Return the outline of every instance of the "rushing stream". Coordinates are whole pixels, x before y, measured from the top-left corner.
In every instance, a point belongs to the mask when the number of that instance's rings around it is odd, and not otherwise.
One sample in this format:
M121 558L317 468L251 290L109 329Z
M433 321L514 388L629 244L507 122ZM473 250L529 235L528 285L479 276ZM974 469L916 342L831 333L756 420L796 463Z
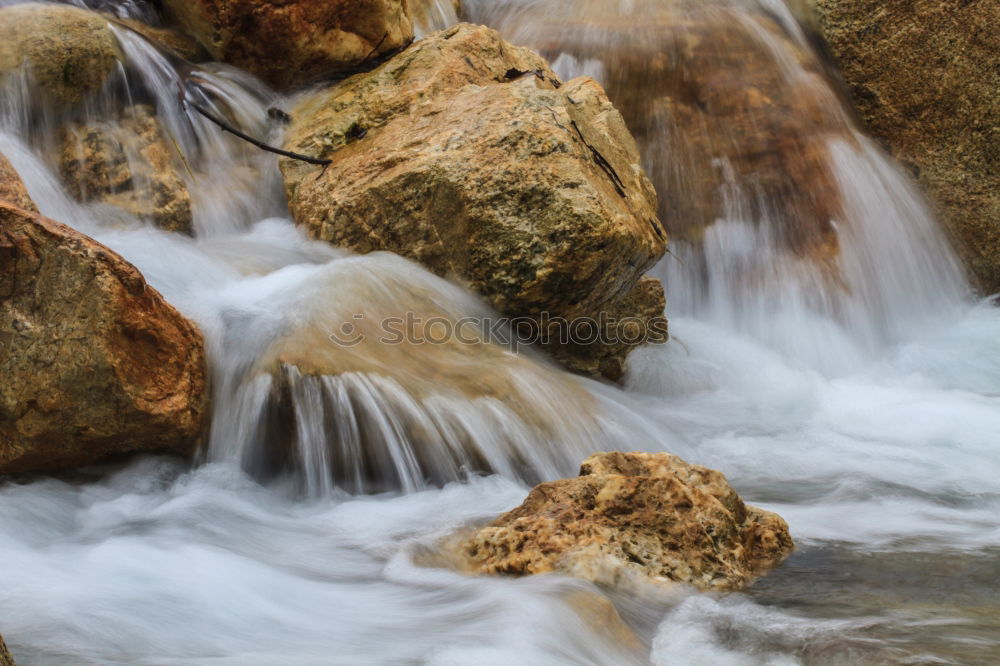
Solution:
M605 85L638 138L672 238L672 251L655 270L667 288L672 342L634 352L622 388L571 376L530 350L516 356L484 339L459 347L362 344L320 359L350 372L313 378L270 372L276 350L312 350L314 337L366 316L366 322L410 312L453 320L490 315L477 297L393 254L358 256L309 239L290 222L274 157L237 140L179 103L178 90L255 136L280 143L281 126L269 120L268 108L291 104L240 70L222 65L182 66L124 27L115 27L127 63L86 115L104 122L129 102L151 105L183 156L194 209L195 238L160 231L144 220L74 201L62 188L52 148L61 118L32 114L32 81L11 76L0 100L0 150L18 170L42 213L92 236L126 257L205 334L215 393L211 441L194 466L159 457L52 479L0 484L0 629L21 666L40 664L811 664L991 664L1000 659L1000 308L971 297L957 262L921 196L898 167L858 130L808 32L781 0L562 2L551 0L466 0L464 18L496 27L508 40L538 49L562 76L592 75ZM583 457L600 450L668 451L724 472L745 500L785 516L799 548L785 564L741 594L715 595L683 590L629 596L556 575L514 580L474 577L421 565L421 555L454 528L483 521L520 503L533 482L572 475ZM456 20L452 2L425 2L424 32ZM284 382L294 409L275 418L274 382ZM118 14L149 19L144 2L111 2ZM275 436L291 440L295 460L274 460Z

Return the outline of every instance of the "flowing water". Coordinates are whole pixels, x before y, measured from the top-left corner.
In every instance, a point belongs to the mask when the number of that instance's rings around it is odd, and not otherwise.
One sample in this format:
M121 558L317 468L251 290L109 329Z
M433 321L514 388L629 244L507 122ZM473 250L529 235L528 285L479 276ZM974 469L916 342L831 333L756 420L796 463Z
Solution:
M970 297L948 244L910 181L856 127L804 22L779 0L708 2L466 0L464 13L545 54L562 76L591 75L603 82L636 133L675 242L656 272L665 282L674 341L634 352L623 388L569 376L528 349L517 355L479 330L467 344L382 344L373 323L410 312L445 323L491 315L475 296L392 254L357 255L308 240L288 219L274 157L237 141L180 103L179 92L254 135L280 144L281 125L269 121L268 108L289 103L244 73L222 65L189 66L165 56L136 34L115 26L127 62L84 118L104 122L136 104L151 105L173 142L193 202L195 238L168 233L104 205L77 203L63 190L55 157L62 118L34 113L32 81L11 76L0 100L0 150L17 168L43 213L93 236L139 266L147 280L204 330L215 390L211 441L194 466L159 457L0 486L0 544L5 574L0 590L0 628L21 664L844 664L991 664L1000 655L1000 309ZM476 578L417 564L440 537L518 505L533 481L570 475L586 454L610 449L666 451L725 472L745 499L786 516L799 548L787 563L741 594L709 595L686 590L625 595L554 575L521 580ZM457 20L451 0L422 3L424 33ZM119 17L149 18L145 2L73 3L113 7ZM325 343L337 332L365 335L356 346Z

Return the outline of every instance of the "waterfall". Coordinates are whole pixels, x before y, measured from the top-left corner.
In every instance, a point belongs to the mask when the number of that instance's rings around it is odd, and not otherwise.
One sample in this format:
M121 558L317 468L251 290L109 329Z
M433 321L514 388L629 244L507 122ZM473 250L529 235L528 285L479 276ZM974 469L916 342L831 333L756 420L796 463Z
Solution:
M606 87L635 133L661 200L661 218L671 234L672 250L657 271L668 291L669 315L693 317L739 331L826 373L857 369L916 328L953 316L967 295L967 286L955 255L924 200L906 175L860 130L827 67L813 47L808 30L784 2L749 0L693 0L555 3L544 0L469 0L462 5L467 19L497 27L510 41L535 48L548 58L563 79L592 75Z
M392 253L357 254L312 239L291 221L275 157L228 134L193 109L195 103L262 142L282 144L281 113L295 102L235 66L184 62L127 27L129 21L157 22L156 3L139 0L75 0L66 4L104 11L123 57L100 94L72 112L39 108L40 90L25 69L0 81L0 152L13 164L42 212L118 251L204 334L212 387L212 431L192 465L156 455L84 470L72 476L0 483L0 549L7 574L0 591L0 628L16 657L30 664L610 664L989 663L997 653L1000 526L1000 309L972 299L961 267L918 188L860 126L798 0L475 0L410 1L419 37L463 19L483 23L545 56L562 78L594 76L626 118L660 197L660 216L671 237L670 252L652 272L666 286L673 341L633 351L622 386L571 375L536 350L492 339L488 323L498 316L477 294ZM787 517L799 550L783 567L741 594L712 597L684 589L646 595L609 590L554 575L521 580L468 576L435 566L440 539L517 506L534 482L572 476L586 455L607 450L669 452L723 471L743 498ZM163 231L151 218L70 191L60 158L92 127L115 138L130 162L143 159L118 129L155 116L191 205L191 234ZM419 336L393 340L383 323L409 315L447 327L478 321L462 343L423 344Z

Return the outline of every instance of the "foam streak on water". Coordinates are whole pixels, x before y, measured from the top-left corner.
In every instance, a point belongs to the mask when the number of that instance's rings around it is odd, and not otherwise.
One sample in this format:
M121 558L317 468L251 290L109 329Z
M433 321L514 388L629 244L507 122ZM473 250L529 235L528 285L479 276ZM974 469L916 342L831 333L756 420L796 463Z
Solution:
M51 148L58 117L33 117L31 80L15 76L0 99L0 150L17 168L43 213L97 238L127 258L205 333L216 405L210 442L194 465L152 457L71 476L0 484L0 630L22 664L671 664L994 663L1000 653L1000 454L1000 309L968 301L957 265L921 198L903 174L856 129L810 55L808 35L783 2L703 2L712 12L685 11L685 39L670 38L654 64L685 68L684 45L736 25L780 83L769 94L790 90L822 102L823 114L799 125L801 146L820 147L824 162L814 192L837 192L837 219L810 221L787 213L810 209L810 198L747 177L745 135L685 136L662 107L635 129L661 194L686 183L680 209L705 213L696 193L708 191L714 217L698 232L681 233L658 271L668 285L674 342L634 353L624 388L571 377L531 352L519 355L480 338L473 345L389 346L376 342L378 320L411 311L448 320L490 314L476 296L396 256L359 256L309 240L288 219L274 159L237 141L177 102L179 89L257 137L281 141L266 110L285 101L242 72L219 65L192 68L162 55L138 36L116 27L128 63L88 113L101 121L125 99L152 105L175 143L195 206L195 238L165 233L140 220L74 201L63 189ZM724 471L747 500L786 516L800 549L786 564L743 594L720 597L682 591L625 596L553 575L521 580L477 578L419 565L440 537L518 505L534 480L567 476L591 452L608 449L667 451ZM549 34L568 41L540 45L563 75L589 74L623 95L626 65L604 49L609 33L644 48L652 21L635 17L648 3L469 2L465 10L528 44ZM554 31L540 17L571 23L594 7L613 6L622 31ZM368 342L355 346L330 345L330 335L361 312ZM451 1L429 2L426 29L454 20ZM727 148L712 157L708 188L702 180L706 145ZM121 15L142 15L142 2L111 2ZM719 39L709 60L726 59L732 44ZM626 627L609 620L604 597L613 601ZM673 82L669 66L656 81Z

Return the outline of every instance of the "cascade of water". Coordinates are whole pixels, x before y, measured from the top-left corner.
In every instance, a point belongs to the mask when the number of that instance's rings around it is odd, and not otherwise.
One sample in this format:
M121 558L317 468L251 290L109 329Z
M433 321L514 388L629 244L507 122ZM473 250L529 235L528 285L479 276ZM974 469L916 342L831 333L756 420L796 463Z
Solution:
M490 471L531 482L566 475L590 452L611 448L637 448L628 438L655 440L640 416L624 436L607 389L567 375L532 353L514 354L506 343L489 340L486 329L498 317L468 292L403 259L383 254L363 258L302 238L289 222L273 156L232 138L181 101L183 95L249 133L280 144L280 129L267 125L268 108L283 101L254 78L223 65L193 66L161 53L152 43L124 26L112 26L125 60L102 94L77 115L47 118L40 128L31 110L32 82L19 79L9 82L0 147L20 172L44 214L74 226L123 254L174 304L198 322L205 336L213 376L214 414L205 460L236 460L261 480L290 475L299 491L311 496L330 495L337 486L357 493L399 488L409 491ZM119 141L132 168L142 155L128 149L129 135L114 118L142 103L149 106L176 156L175 168L191 196L194 239L165 233L125 212L73 200L61 185L52 139L64 124L96 125ZM465 342L426 342L431 324L451 328L475 319ZM386 321L417 321L416 335L389 335ZM332 337L347 325L364 334L364 342L343 344Z
M672 253L657 270L666 284L671 315L689 315L746 333L822 372L840 372L858 367L917 326L952 315L967 291L959 264L922 198L900 169L859 131L796 15L783 1L697 0L556 3L543 0L467 1L462 8L469 19L496 27L511 41L533 47L548 57L562 78L590 74L601 81L635 133L661 199L661 217L672 235Z
M193 66L161 53L126 27L114 26L125 60L104 93L73 114L37 105L38 91L25 72L14 73L0 91L0 150L14 165L44 214L84 231L133 261L166 299L197 322L205 336L214 393L212 437L194 469L164 458L142 458L107 474L0 484L1 615L6 639L22 664L990 663L996 659L1000 465L1000 311L986 304L955 314L965 283L915 188L870 141L858 133L787 0L463 0L469 18L491 24L548 56L562 76L593 75L606 85L645 150L674 238L672 256L661 265L678 342L634 352L625 391L566 375L529 352L517 356L473 326L466 344L418 344L419 337L470 316L479 322L494 315L474 295L394 255L361 256L309 240L289 221L273 158L225 134L178 99L181 91L241 129L279 144L281 128L268 123L268 108L284 101L250 76L218 64ZM678 590L662 600L612 595L614 606L589 583L540 575L529 580L470 576L416 564L455 528L483 522L523 501L526 481L570 475L583 456L605 449L668 451L724 471L746 499L788 518L800 551L783 567L741 595L705 596ZM119 131L137 105L153 108L193 202L194 234L164 233L147 219L78 200L65 189L57 141L61 127L79 123ZM440 28L456 20L452 0L421 0L419 30ZM142 0L73 0L72 3L148 19ZM381 323L413 312L425 325L396 345ZM284 482L317 502L288 501ZM350 493L403 489L409 492L361 498Z

